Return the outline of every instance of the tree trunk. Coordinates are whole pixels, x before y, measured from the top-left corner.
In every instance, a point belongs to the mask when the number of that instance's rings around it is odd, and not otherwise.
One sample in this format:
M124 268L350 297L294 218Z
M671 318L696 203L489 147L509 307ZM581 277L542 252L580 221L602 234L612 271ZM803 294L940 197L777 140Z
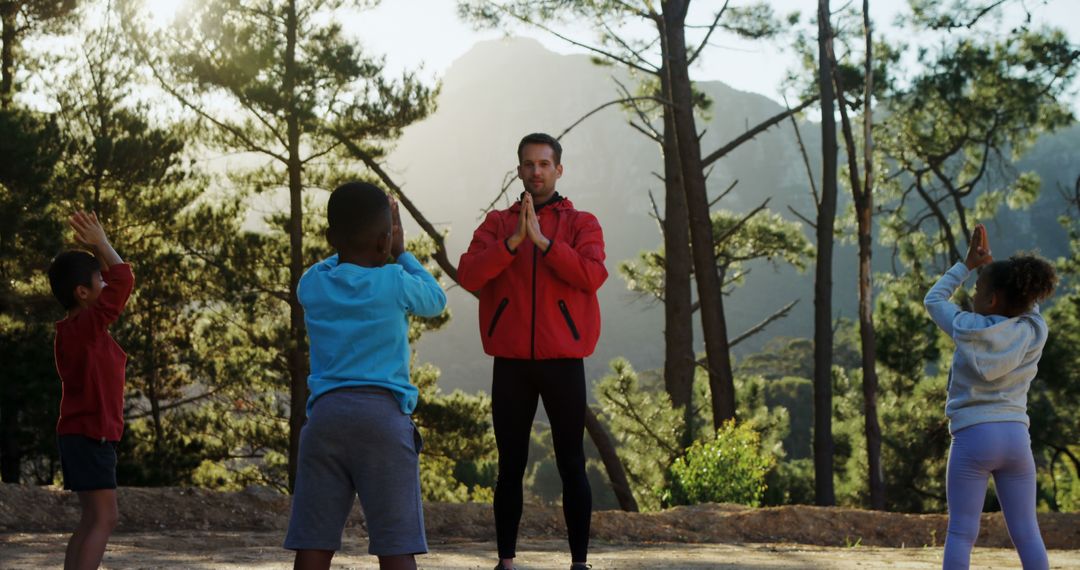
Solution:
M672 106L664 105L664 142L665 196L664 229L665 271L664 275L665 343L664 377L665 387L675 407L683 407L685 426L683 446L688 447L696 437L697 428L692 399L696 357L693 348L693 323L691 278L692 262L686 198L683 188L681 167L677 153ZM666 101L671 99L665 88L663 96Z
M816 229L817 245L817 258L815 279L814 350L814 434L815 502L819 505L835 505L833 475L833 440L831 430L832 396L832 359L833 341L831 300L832 280L833 235L837 203L837 144L834 111L834 97L829 52L831 33L829 0L819 0L818 12L819 42L819 83L821 92L823 177Z
M868 468L871 508L878 510L885 510L885 493L881 460L881 440L882 436L878 418L877 403L878 381L876 371L876 338L873 321L873 295L871 271L872 238L871 231L870 210L857 213L859 221L859 315L862 358L865 429L868 458Z
M19 3L8 1L0 3L0 22L2 22L2 45L0 49L0 109L9 109L12 103L14 92L14 76L15 72L14 57L16 38L16 16Z
M638 512L639 508L634 498L622 464L618 457L611 439L594 412L590 407L586 406L585 419L586 428L598 450L612 485L613 490L622 510L629 512Z
M290 221L289 225L290 243L289 288L290 328L290 343L287 351L290 379L289 462L288 467L289 489L293 490L295 483L300 433L306 419L307 381L308 371L306 334L303 311L297 296L298 283L303 271L302 246L303 242L302 165L300 158L300 133L298 112L295 107L296 63L296 48L298 29L296 1L289 1L286 19L286 37L284 88L288 101L289 108L287 112L288 172L290 200Z
M873 321L873 293L871 260L873 247L872 227L874 173L873 166L872 105L873 80L872 29L869 17L869 0L863 0L863 17L865 41L865 74L863 114L864 140L864 181L861 200L856 203L858 223L859 258L859 314L862 357L865 427L867 449L871 508L878 510L885 510L886 501L881 460L881 431L878 418L877 403L878 381L876 370L876 338Z
M667 86L672 97L675 138L684 184L694 266L710 382L714 428L719 428L724 421L735 417L734 383L730 358L722 296L722 285L717 271L706 183L702 166L700 146L695 123L692 86L689 75L685 35L685 20L688 2L681 0L664 3L663 34L668 56L664 62Z
M848 164L849 181L856 213L859 251L858 312L860 329L861 363L863 375L864 425L868 458L868 483L872 509L883 510L885 506L883 475L880 460L881 435L877 412L876 339L873 324L873 298L871 260L872 255L873 167L872 110L871 106L872 86L872 49L867 2L864 0L864 26L866 41L866 81L864 85L863 129L864 133L864 181L860 183L856 144L845 98L846 89L836 69L837 60L830 41L828 57L839 105Z

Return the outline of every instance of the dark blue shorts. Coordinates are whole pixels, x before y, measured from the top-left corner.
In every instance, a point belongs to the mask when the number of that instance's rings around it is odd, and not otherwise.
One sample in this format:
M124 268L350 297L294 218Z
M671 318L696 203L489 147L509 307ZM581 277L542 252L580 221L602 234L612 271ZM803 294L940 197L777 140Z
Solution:
M371 387L336 389L318 398L301 433L296 481L288 529L284 547L288 549L340 550L344 525L355 501L359 497L369 541L369 553L378 556L418 554L427 552L419 476L419 454L422 444L419 432L409 416L401 412L398 402L388 390Z
M117 443L75 434L58 435L61 464L65 489L78 492L107 489L116 489Z

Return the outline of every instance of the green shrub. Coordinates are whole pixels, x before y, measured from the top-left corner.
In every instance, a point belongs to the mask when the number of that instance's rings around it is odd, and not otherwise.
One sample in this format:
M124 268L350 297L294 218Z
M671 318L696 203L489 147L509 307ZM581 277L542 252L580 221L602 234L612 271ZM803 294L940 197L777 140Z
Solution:
M759 434L750 423L737 424L733 421L727 421L718 430L715 438L708 442L696 441L684 455L676 460L671 469L670 504L695 504L707 502L737 503L752 506L759 506L766 489L765 477L775 464L776 459L772 454L761 449Z

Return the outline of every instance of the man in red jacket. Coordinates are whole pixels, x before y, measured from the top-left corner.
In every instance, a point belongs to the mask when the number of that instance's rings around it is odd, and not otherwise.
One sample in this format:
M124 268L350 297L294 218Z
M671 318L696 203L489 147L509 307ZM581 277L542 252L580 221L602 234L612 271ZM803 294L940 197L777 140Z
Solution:
M586 392L583 358L593 353L600 331L600 315L596 292L607 278L602 230L594 215L578 210L554 189L563 172L560 143L549 135L536 133L524 137L518 147L518 176L525 186L522 198L508 209L490 212L477 230L470 245L458 264L458 280L463 287L480 295L480 330L485 352L494 357L491 410L500 461L494 503L500 569L512 570L522 506L522 480L527 464L527 455L538 398L542 399L550 421L557 464L563 484L563 506L574 569L585 568L591 512L591 492L586 476L583 442Z

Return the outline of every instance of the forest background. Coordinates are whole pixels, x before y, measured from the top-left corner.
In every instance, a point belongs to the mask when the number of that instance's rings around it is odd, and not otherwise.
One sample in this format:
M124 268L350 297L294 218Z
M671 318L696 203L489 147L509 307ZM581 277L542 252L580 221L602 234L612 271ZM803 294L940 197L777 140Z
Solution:
M413 380L422 390L416 419L426 438L421 467L426 500L490 502L496 466L487 387L490 363L479 348L475 298L455 285L455 263L485 209L507 206L519 190L511 176L516 142L526 132L545 131L562 138L566 173L558 189L604 224L610 277L600 293L605 329L596 354L587 361L592 404L588 417L589 474L597 507L647 510L714 500L759 505L818 503L915 512L942 512L949 435L943 412L951 346L926 317L921 297L939 274L961 257L975 221L987 223L996 256L1033 248L1056 263L1063 280L1056 296L1042 307L1052 332L1029 399L1041 510L1080 511L1080 225L1080 127L1076 122L1080 14L1064 0L828 3L791 3L474 0L454 2L443 40L399 34L401 53L431 53L438 62L465 37L483 37L438 74L405 64L385 29L365 42L365 17L415 2L196 0L142 3L132 0L0 1L3 28L0 139L0 474L7 483L55 484L60 476L54 429L61 391L52 359L53 322L63 317L43 274L54 254L75 245L64 219L75 209L96 210L137 277L136 292L113 334L130 356L119 484L237 489L255 484L289 492L306 396L307 342L294 285L305 268L331 253L322 236L327 193L343 180L368 179L396 194L408 212L409 245L449 289L450 307L441 318L412 321ZM536 502L558 503L561 486L542 417L529 454L528 492ZM783 55L783 63L753 77L754 51ZM742 61L730 69L707 62Z

